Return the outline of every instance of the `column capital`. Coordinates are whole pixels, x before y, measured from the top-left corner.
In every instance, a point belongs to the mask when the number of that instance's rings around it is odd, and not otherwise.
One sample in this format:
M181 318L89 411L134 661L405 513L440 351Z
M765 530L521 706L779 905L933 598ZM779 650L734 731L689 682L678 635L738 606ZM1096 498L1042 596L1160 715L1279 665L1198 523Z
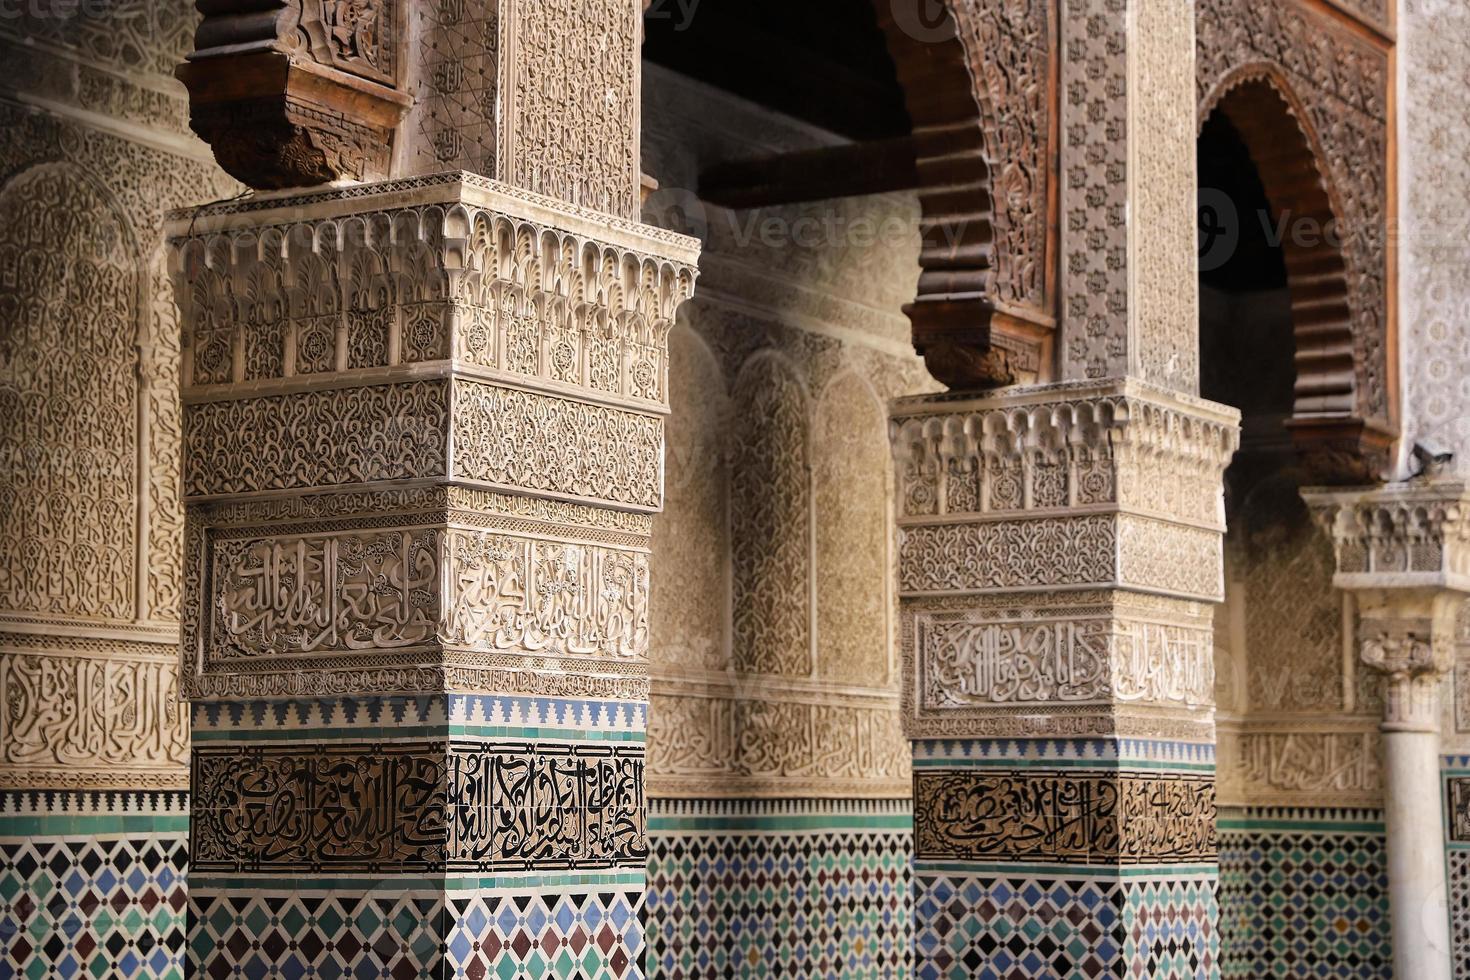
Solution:
M1237 415L1232 409L1130 380L1020 388L983 396L951 394L905 399L895 404L890 427L898 477L899 573L907 724L912 737L1126 735L1208 739L1212 729L1213 683L1211 605L1222 598L1222 474L1238 442Z
M662 507L664 423L668 412L668 336L678 307L694 290L697 241L470 174L455 173L227 202L174 216L169 227L172 267L183 326L182 404L187 571L183 631L184 693L193 698L432 694L447 691L646 698L650 516Z
M1385 678L1385 711L1383 727L1387 731L1437 731L1439 726L1439 688L1454 665L1455 623L1458 607L1470 591L1470 488L1460 481L1433 480L1345 490L1304 489L1303 494L1317 523L1330 536L1336 558L1334 584L1354 595L1358 611L1358 645L1361 662Z

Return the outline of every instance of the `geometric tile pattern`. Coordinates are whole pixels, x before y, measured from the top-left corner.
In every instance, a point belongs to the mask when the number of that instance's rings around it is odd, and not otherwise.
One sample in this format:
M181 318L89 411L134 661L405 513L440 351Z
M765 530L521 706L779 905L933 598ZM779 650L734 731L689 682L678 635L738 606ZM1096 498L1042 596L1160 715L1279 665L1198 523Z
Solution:
M295 730L390 728L397 733L420 726L464 725L498 727L525 727L634 732L646 731L647 701L616 701L477 694L438 694L232 701L195 701L190 704L191 722L196 739L216 733L254 730L273 734Z
M935 739L914 742L916 860L915 865L915 972L918 980L1049 980L1062 977L1215 980L1219 969L1214 750L1210 743L1101 737L1032 739Z
M1454 958L1455 976L1463 980L1470 977L1470 848L1460 845L1451 846L1447 854L1447 863L1451 941Z
M637 980L643 949L639 889L621 891L610 882L605 888L518 894L424 888L377 889L352 895L340 888L331 892L266 888L251 895L236 889L224 894L197 889L190 897L189 945L200 976L214 980L282 977L347 978L391 978L395 980L494 980Z
M1156 872L1140 882L1112 876L1069 876L1064 870L1061 877L920 873L916 878L915 924L918 980L1042 980L1111 977L1145 980L1191 980L1215 977L1219 941L1212 926L1216 912L1213 875L1167 878Z
M1220 899L1221 975L1224 980L1387 980L1392 974L1384 830L1381 811L1282 807L1223 811L1220 822Z
M181 793L6 793L0 804L0 979L163 978L177 980L183 976L187 858L186 811ZM22 797L50 798L49 805L17 805Z
M650 980L825 978L836 980L891 980L910 977L912 823L907 801L773 801L739 800L682 801L650 800L650 852L646 925L649 945L647 973Z

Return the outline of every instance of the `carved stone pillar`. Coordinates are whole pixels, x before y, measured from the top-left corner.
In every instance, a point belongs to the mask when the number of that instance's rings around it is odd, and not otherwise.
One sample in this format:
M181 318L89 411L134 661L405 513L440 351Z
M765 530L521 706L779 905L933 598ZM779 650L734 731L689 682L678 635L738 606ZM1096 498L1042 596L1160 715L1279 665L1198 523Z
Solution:
M1131 381L1016 389L990 397L926 396L897 402L891 424L899 485L898 530L905 717L914 746L918 977L970 977L984 964L998 975L1025 977L1091 976L1204 977L1217 975L1212 604L1222 599L1222 472L1237 443L1234 411Z
M219 204L176 216L170 228L174 276L184 324L183 401L187 516L183 672L193 716L190 959L203 976L243 975L466 976L641 976L641 908L647 855L643 779L648 682L648 550L651 514L661 506L668 329L693 285L697 242L464 173Z
M1382 676L1385 798L1395 976L1447 980L1452 976L1446 894L1443 810L1440 785L1441 691L1454 666L1457 612L1470 588L1470 493L1459 481L1424 481L1365 490L1303 492L1317 520L1332 538L1337 562L1334 584L1353 593L1358 610L1358 646L1362 662Z

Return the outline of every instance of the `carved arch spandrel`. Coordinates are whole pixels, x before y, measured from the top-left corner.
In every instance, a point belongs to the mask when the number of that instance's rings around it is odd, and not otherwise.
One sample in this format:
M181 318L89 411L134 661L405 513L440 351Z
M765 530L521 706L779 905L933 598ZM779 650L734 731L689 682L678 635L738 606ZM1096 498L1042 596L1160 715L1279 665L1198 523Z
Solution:
M1055 118L1057 41L1053 0L947 0L936 20L927 0L874 0L912 120L922 217L921 273L916 301L904 308L912 323L914 344L934 377L953 388L980 388L1050 379L1055 312Z
M1225 112L1249 148L1278 221L1284 204L1321 223L1333 218L1334 239L1305 249L1288 233L1283 241L1292 301L1298 375L1293 419L1287 424L1315 483L1376 483L1389 468L1396 409L1391 357L1393 328L1387 243L1389 126L1386 106L1389 82L1388 47L1292 0L1200 0L1196 8L1198 121L1201 126L1216 108Z

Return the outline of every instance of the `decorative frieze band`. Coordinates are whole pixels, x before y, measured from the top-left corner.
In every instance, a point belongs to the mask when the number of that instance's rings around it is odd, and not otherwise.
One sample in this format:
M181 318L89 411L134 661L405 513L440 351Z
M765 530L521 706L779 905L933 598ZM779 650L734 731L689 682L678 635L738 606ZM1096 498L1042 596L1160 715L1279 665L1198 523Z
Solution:
M454 742L422 743L197 746L193 752L191 868L207 872L281 871L398 872L577 870L642 865L648 856L643 785L644 753L642 745Z
M463 529L430 527L256 539L218 539L212 544L213 620L206 662L214 663L308 656L313 660L368 650L429 649L447 645L470 650L510 650L639 659L647 656L647 555Z
M890 432L899 482L900 518L951 518L1092 510L1145 514L1222 531L1221 476L1238 442L1235 413L1210 403L1189 400L1132 382L1031 386L1000 397L926 396L899 401L893 414Z
M1025 770L967 770L963 771L919 771L915 778L916 857L921 860L1005 861L1052 861L1089 865L1213 862L1217 856L1213 775Z
M806 795L902 796L910 790L910 759L898 712L890 707L867 707L699 696L690 692L666 697L656 692L650 711L649 744L652 755L650 793L664 797L798 797Z
M1380 739L1371 722L1357 721L1341 724L1344 730L1322 730L1327 723L1317 722L1317 728L1245 729L1221 725L1218 736L1218 781L1220 798L1234 805L1324 806L1328 805L1382 806L1383 780Z
M1223 599L1221 532L1126 514L1084 514L1080 515L935 524L908 523L899 530L900 592L912 596L1039 589L1128 587L1213 602Z
M483 690L555 696L647 697L649 571L647 540L640 517L554 500L529 508L510 495L436 486L432 488L194 505L185 541L189 563L182 634L186 689L191 695L250 697Z
M919 715L984 706L1137 703L1206 707L1213 703L1213 639L1207 617L1198 612L1160 620L1134 619L1110 613L1107 602L1090 606L1083 596L1081 602L1058 602L1054 609L1028 609L1024 615L1008 618L1006 610L985 611L972 609L909 613L917 681Z
M179 702L177 661L168 647L121 642L115 650L103 642L72 643L68 637L0 635L0 762L0 788L97 789L122 788L168 789L187 785L188 719Z

